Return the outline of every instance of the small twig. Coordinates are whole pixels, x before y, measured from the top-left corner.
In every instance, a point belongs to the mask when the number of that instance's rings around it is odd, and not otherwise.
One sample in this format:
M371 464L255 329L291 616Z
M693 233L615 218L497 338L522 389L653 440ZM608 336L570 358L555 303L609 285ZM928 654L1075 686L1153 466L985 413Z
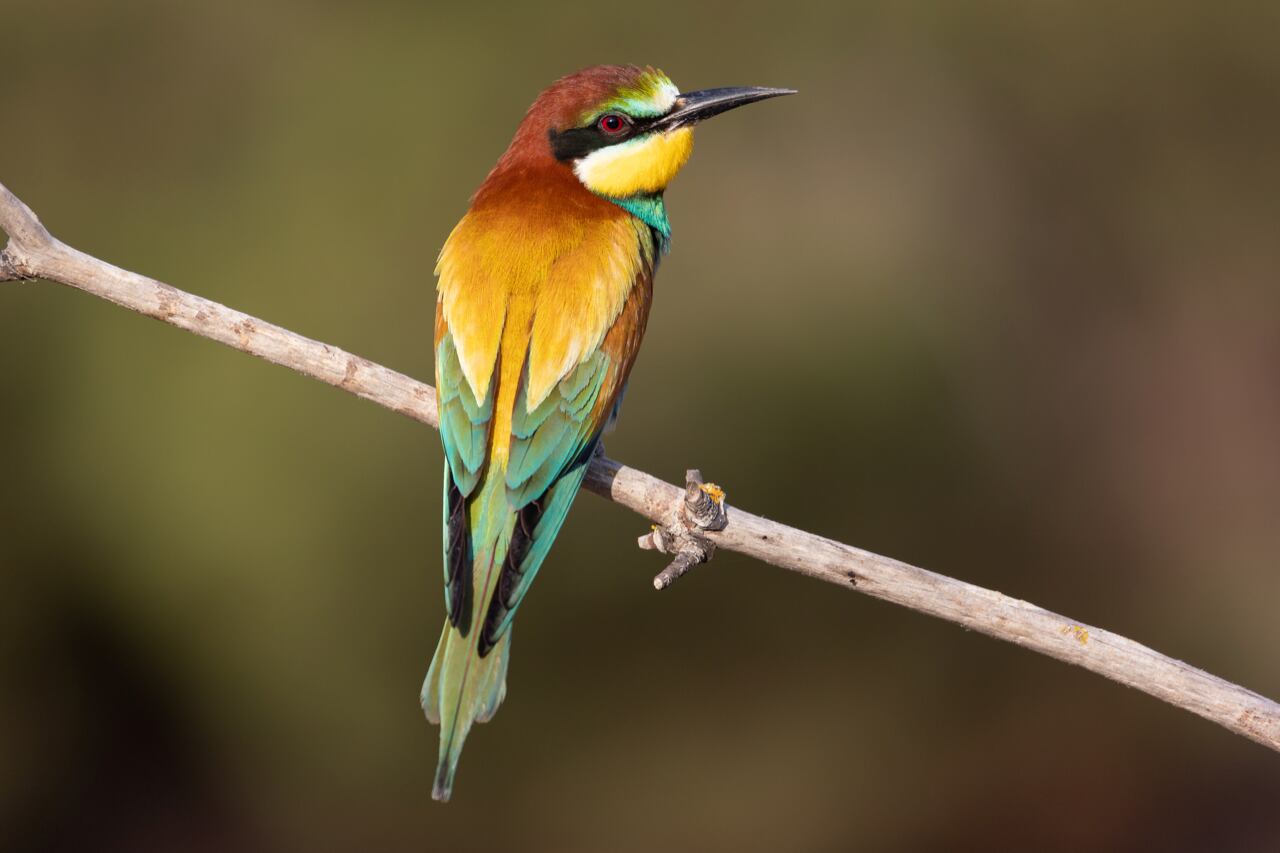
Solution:
M1252 691L1161 654L1134 641L1007 596L753 515L734 507L730 512L701 484L687 484L685 490L601 456L592 458L584 487L658 523L665 533L739 552L792 571L871 595L1079 666L1201 716L1272 749L1280 752L1280 705ZM78 252L52 238L29 209L0 184L0 227L11 236L0 272L21 277L34 276L70 285L135 311L290 368L433 426L439 425L434 388L375 363ZM654 580L659 589L711 555L676 544L676 560ZM692 493L692 485L719 505L724 522L719 530L701 497Z
M686 573L694 566L709 560L713 553L714 546L706 542L709 547L705 550L697 546L687 546L678 551L670 564L654 578L653 583L655 590L665 589Z
M728 522L724 502L724 493L717 485L704 483L700 470L691 469L686 472L686 489L681 499L671 507L666 525L653 525L650 533L640 537L638 544L643 549L674 555L672 562L654 578L653 584L656 590L665 589L697 565L708 561L714 556L715 545L702 534L706 532L723 530Z

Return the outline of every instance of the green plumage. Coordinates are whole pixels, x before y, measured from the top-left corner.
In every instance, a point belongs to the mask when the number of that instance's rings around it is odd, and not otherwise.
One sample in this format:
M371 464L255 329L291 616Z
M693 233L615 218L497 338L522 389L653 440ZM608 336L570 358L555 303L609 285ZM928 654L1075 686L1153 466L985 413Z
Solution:
M515 402L505 471L488 469L493 394L483 404L476 400L464 378L451 335L444 335L437 350L441 431L445 452L444 540L446 603L450 614L423 686L421 701L427 718L443 727L434 796L448 800L462 746L473 723L489 720L505 695L512 620L560 529L578 491L601 428L591 419L612 364L608 356L598 351L573 369L532 412L527 407L527 370Z
M663 252L668 251L672 232L662 193L639 195L621 199L613 198L609 200L626 210L656 231L661 237L660 244Z

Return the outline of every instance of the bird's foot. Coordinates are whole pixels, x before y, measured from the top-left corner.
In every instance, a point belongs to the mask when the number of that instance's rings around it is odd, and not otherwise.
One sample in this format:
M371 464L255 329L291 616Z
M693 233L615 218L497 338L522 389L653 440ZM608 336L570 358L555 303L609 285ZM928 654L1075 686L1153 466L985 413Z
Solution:
M665 524L653 526L650 532L639 538L638 544L642 549L658 551L675 557L671 563L655 577L653 582L656 589L661 590L669 586L695 566L710 560L715 551L715 545L702 533L723 530L728 522L724 491L714 483L705 483L700 472L696 468L686 472L686 491L671 509Z

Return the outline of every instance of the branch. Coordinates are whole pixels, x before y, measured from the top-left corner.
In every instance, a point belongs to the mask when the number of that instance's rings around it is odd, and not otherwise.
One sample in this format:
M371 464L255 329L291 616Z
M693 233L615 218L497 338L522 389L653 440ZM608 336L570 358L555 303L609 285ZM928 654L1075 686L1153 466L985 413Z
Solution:
M587 489L658 523L646 544L675 555L675 561L654 580L660 590L719 548L740 552L770 564L928 614L1081 667L1203 717L1274 750L1280 751L1280 705L1265 697L1120 636L1008 596L768 520L723 503L723 493L692 472L685 490L601 456L594 457L584 483ZM54 239L27 206L0 184L0 226L11 238L0 258L0 281L39 278L70 285L116 304L291 369L438 428L435 390L431 386L355 355L86 255Z

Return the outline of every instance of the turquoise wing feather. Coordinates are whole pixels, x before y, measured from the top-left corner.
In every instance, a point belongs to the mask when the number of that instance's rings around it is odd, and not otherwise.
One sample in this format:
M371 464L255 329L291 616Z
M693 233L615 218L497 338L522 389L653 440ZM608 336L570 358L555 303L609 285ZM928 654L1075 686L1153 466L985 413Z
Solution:
M477 488L485 467L493 409L492 394L482 403L477 401L463 373L451 333L444 334L437 349L440 432L445 452L444 481L444 526L443 530L445 597L450 622L465 637L469 631L472 615L474 544L471 537L468 501Z
M534 579L568 513L604 426L599 404L613 397L611 380L618 374L608 354L597 350L570 372L534 410L527 410L527 369L516 399L506 477L507 498L517 518L504 560L498 587L489 604L479 645L483 650L496 644L510 627L514 615Z

